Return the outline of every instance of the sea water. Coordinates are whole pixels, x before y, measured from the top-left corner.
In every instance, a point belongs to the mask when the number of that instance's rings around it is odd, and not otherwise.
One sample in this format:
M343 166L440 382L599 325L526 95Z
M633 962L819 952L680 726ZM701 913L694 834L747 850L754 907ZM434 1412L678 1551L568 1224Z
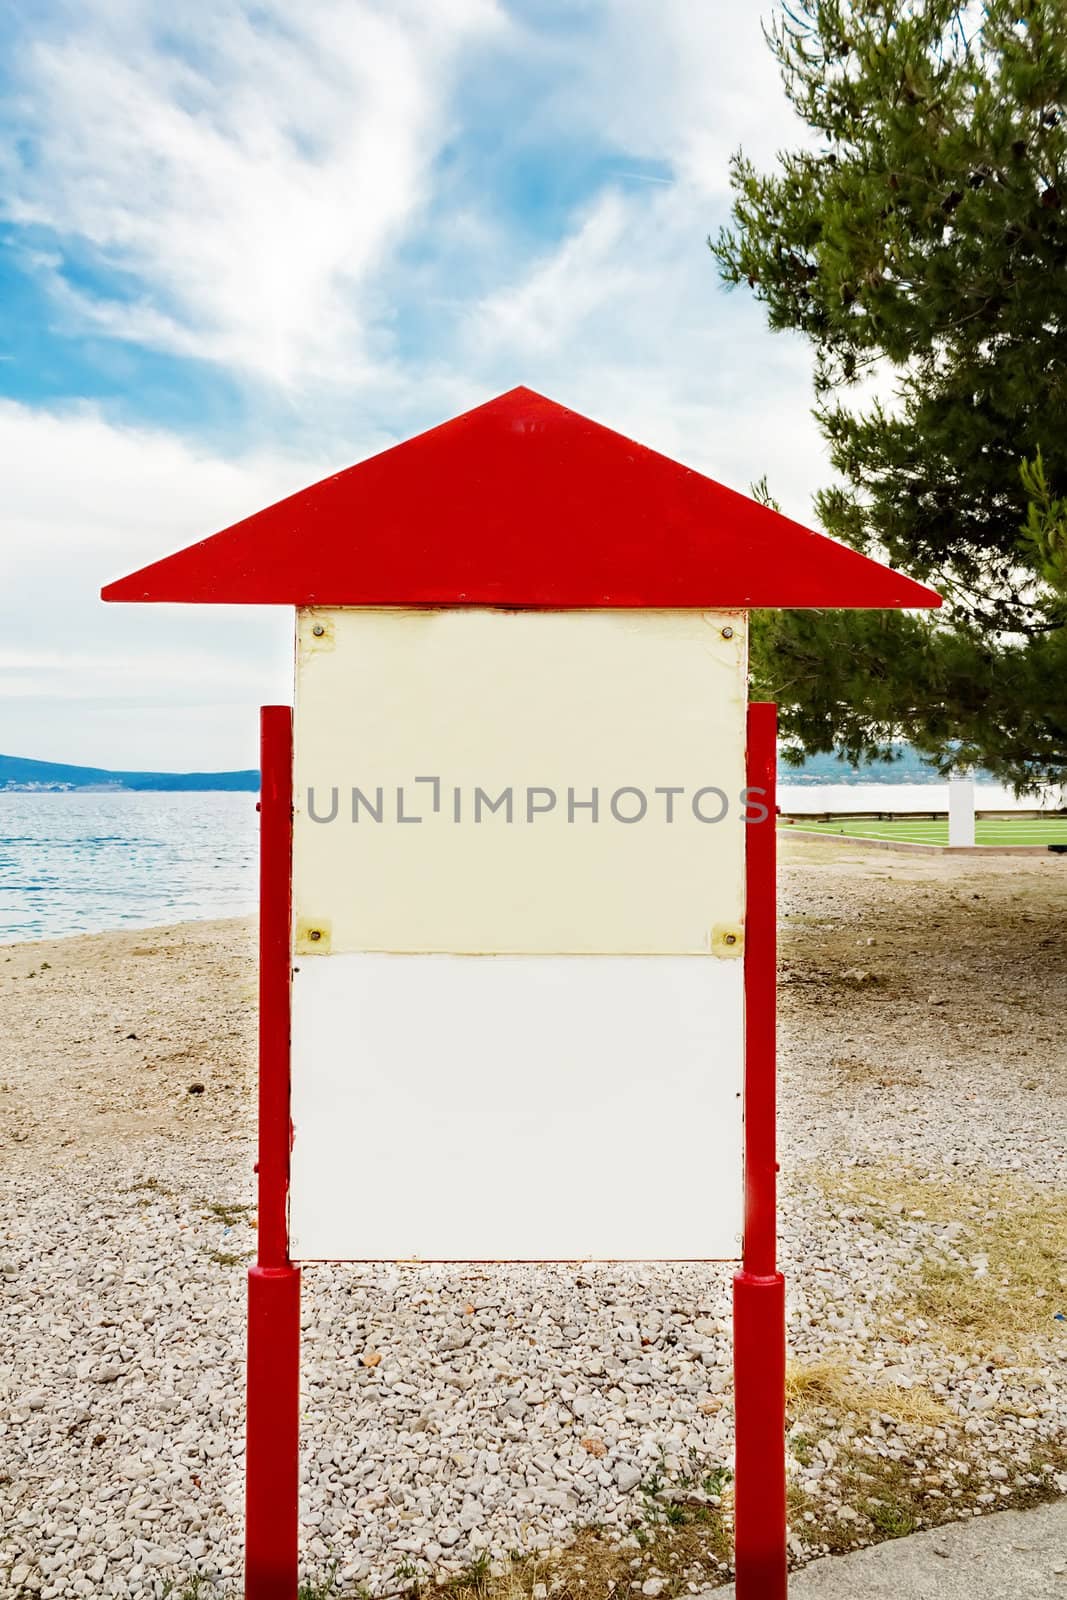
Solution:
M196 792L158 793L119 791L43 792L0 791L0 943L164 924L251 913L257 901L257 797L254 793ZM895 811L947 811L946 784L791 784L784 780L778 791L782 811L795 813ZM1010 791L991 785L978 785L976 799L979 809L1035 809L1041 802L1033 798L1016 801Z
M245 914L254 910L257 897L257 794L246 792L0 792L0 943Z

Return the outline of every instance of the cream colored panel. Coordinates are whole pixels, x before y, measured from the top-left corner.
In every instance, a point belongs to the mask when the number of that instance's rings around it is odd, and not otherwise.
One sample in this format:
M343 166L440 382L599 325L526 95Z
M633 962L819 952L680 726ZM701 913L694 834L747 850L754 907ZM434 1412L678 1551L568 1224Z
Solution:
M291 1252L297 1260L727 1259L739 1256L742 1224L742 963L698 958L496 957L338 955L297 959L293 990Z
M743 899L743 789L746 649L744 615L691 612L513 612L479 610L347 610L299 614L295 736L294 898L298 950L311 956L350 951L420 952L740 954ZM588 806L596 790L597 820Z

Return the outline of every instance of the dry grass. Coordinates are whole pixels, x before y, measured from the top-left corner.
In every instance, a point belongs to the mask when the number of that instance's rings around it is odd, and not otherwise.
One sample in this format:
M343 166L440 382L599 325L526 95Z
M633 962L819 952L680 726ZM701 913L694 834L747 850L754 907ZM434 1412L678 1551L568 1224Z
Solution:
M505 1565L479 1562L443 1584L413 1585L408 1594L415 1600L443 1597L447 1600L529 1600L543 1589L555 1600L607 1600L626 1593L654 1575L664 1578L663 1600L685 1593L691 1581L704 1587L724 1582L731 1541L721 1525L667 1524L635 1548L632 1542L620 1544L594 1528L582 1529L558 1555L514 1559Z
M926 1390L873 1384L857 1374L847 1358L831 1352L814 1361L789 1363L786 1385L787 1414L791 1424L805 1419L817 1410L826 1410L840 1416L853 1414L860 1418L882 1416L911 1425L937 1427L951 1419L951 1414L940 1401Z
M911 1303L918 1315L935 1327L948 1345L981 1355L1002 1344L1025 1350L1052 1340L1056 1333L1055 1315L1063 1308L1067 1261L1067 1200L1044 1198L1040 1203L1021 1204L989 1220L968 1239L986 1259L985 1271L980 1273L970 1264L924 1261Z
M902 1070L896 1065L890 1066L884 1061L873 1063L859 1056L838 1056L831 1059L830 1064L837 1077L821 1092L828 1096L837 1095L842 1087L866 1087L874 1084L883 1089L891 1087L919 1087L922 1081L920 1077Z
M625 1542L593 1526L580 1530L565 1548L550 1555L516 1556L506 1565L481 1560L443 1585L417 1582L410 1591L414 1600L444 1596L446 1600L529 1600L545 1592L555 1600L604 1600L640 1590L642 1583L654 1576L664 1579L663 1600L687 1593L690 1582L705 1587L725 1581L731 1552L731 1532L721 1504L730 1500L729 1472L719 1469L703 1475L694 1464L689 1473L670 1483L656 1470L641 1485L638 1511Z
M845 1552L867 1544L905 1536L919 1529L939 1526L968 1514L974 1504L974 1495L984 1486L983 1463L958 1446L952 1460L923 1466L907 1458L891 1459L858 1446L840 1452L823 1481L824 1488L832 1487L840 1504L856 1514L846 1521L795 1482L789 1486L790 1531L806 1548L807 1556ZM1013 1485L1010 1497L999 1500L997 1509L1022 1509L1059 1498L1054 1477L1067 1465L1067 1450L1050 1446L1034 1453L1027 1469Z
M818 1179L827 1195L857 1211L876 1226L892 1230L904 1221L953 1226L949 1234L930 1235L914 1281L902 1286L895 1309L927 1323L931 1335L945 1345L977 1357L1006 1345L1016 1354L1055 1340L1065 1329L1054 1317L1067 1309L1067 1194L1035 1189L1000 1175L979 1186L950 1178L921 1177L904 1169L868 1168Z
M926 1522L931 1502L897 1463L876 1458L848 1457L838 1462L835 1473L842 1487L842 1502L864 1519L860 1524L835 1517L828 1508L793 1483L789 1490L789 1520L791 1532L814 1554L843 1554L862 1545L908 1535Z

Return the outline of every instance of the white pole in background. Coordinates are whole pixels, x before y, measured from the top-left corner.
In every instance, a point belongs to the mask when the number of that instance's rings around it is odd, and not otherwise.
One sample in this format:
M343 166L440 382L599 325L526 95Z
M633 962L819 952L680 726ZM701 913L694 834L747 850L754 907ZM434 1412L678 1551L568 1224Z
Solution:
M975 846L975 787L973 775L968 772L951 777L949 784L949 811L948 842L950 846Z

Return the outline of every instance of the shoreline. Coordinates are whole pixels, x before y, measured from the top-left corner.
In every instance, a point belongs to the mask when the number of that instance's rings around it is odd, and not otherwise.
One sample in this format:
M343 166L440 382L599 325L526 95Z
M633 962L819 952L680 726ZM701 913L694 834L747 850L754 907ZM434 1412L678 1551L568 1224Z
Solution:
M34 946L52 945L62 947L79 940L118 938L129 936L161 936L176 935L185 930L197 930L224 924L242 924L255 925L257 910L253 907L244 911L237 911L221 916L212 913L201 917L187 917L171 922L128 923L115 927L79 930L67 933L45 934L29 939L0 940L0 960L7 953L29 949Z

